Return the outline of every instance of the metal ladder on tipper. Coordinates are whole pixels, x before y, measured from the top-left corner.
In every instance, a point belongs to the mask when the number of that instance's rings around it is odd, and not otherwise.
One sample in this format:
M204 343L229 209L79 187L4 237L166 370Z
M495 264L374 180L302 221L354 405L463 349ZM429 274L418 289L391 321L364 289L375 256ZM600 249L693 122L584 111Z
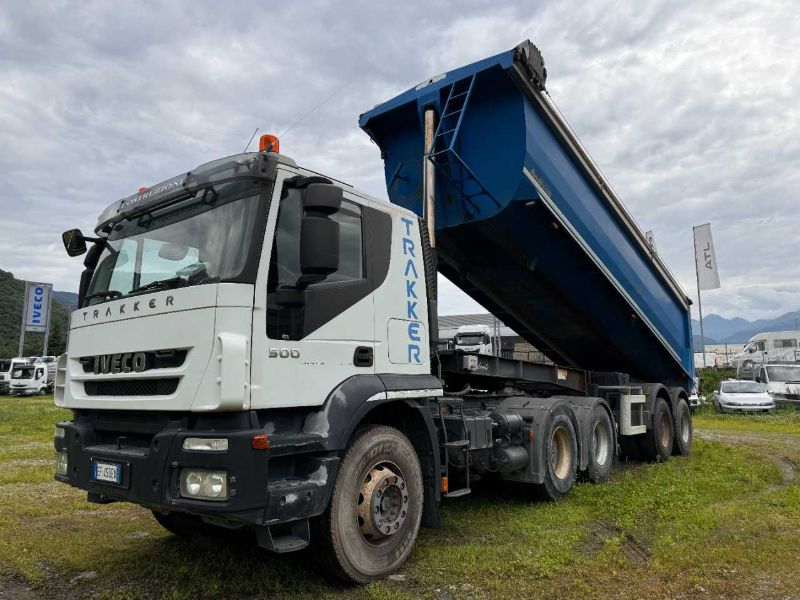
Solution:
M499 208L499 204L480 181L473 171L469 168L459 154L459 134L474 85L476 75L455 82L451 87L435 132L431 151L427 156L437 167L462 200L462 210L465 216L472 218L481 211L479 198L487 198Z
M458 397L443 397L437 399L440 424L440 446L442 477L443 486L442 493L444 497L454 498L470 494L470 472L469 461L470 441L463 409L463 399ZM450 467L450 450L457 450L463 454L464 468L462 473L463 485L454 488L450 485L455 481L451 478ZM455 414L456 407L460 416L464 438L452 440L448 439L448 432L444 412L445 406L451 410L450 414Z

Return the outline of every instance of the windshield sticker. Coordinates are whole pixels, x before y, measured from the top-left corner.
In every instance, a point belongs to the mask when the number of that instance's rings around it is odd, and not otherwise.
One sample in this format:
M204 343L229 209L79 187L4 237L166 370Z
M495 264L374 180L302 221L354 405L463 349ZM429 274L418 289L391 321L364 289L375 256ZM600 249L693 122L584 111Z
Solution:
M186 175L182 175L182 176L162 184L156 186L127 199L123 200L119 208L120 212L124 211L144 200L146 200L161 194L173 191L177 188L182 187L186 179Z

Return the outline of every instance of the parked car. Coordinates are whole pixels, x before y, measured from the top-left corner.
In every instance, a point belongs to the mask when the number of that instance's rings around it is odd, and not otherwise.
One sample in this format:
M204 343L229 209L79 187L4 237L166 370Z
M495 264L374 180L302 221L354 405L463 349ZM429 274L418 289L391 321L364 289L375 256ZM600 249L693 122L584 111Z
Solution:
M715 408L719 412L768 412L775 409L775 401L761 384L753 381L743 380L725 380L720 383L720 388L713 393L713 401Z

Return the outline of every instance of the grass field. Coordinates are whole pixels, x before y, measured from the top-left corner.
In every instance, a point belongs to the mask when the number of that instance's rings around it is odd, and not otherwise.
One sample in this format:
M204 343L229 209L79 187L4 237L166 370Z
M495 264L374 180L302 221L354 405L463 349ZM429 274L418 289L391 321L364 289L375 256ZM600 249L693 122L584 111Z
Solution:
M443 504L443 530L423 530L410 560L398 576L364 587L346 586L321 576L310 553L278 556L258 550L247 536L233 536L220 542L205 539L183 540L164 532L146 510L128 504L94 505L85 502L85 493L52 481L52 425L69 414L53 407L50 397L27 399L0 397L0 598L150 598L642 598L799 598L800 594L800 488L795 477L800 458L800 415L787 411L763 417L718 416L705 410L696 416L697 437L692 455L662 464L617 466L611 482L601 485L579 484L567 500L557 503L532 502L526 489L515 487L479 487L472 496Z

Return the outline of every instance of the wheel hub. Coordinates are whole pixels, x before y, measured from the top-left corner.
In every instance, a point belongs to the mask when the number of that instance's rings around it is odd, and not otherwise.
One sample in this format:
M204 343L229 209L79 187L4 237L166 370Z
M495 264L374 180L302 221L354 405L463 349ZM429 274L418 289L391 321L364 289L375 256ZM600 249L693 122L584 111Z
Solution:
M407 516L408 508L408 492L405 480L386 465L378 465L368 472L358 493L358 522L361 533L367 540L377 541L395 534L401 527Z
M670 418L668 414L664 412L660 415L659 424L660 442L662 447L665 448L668 446L671 433L670 428L669 418Z

